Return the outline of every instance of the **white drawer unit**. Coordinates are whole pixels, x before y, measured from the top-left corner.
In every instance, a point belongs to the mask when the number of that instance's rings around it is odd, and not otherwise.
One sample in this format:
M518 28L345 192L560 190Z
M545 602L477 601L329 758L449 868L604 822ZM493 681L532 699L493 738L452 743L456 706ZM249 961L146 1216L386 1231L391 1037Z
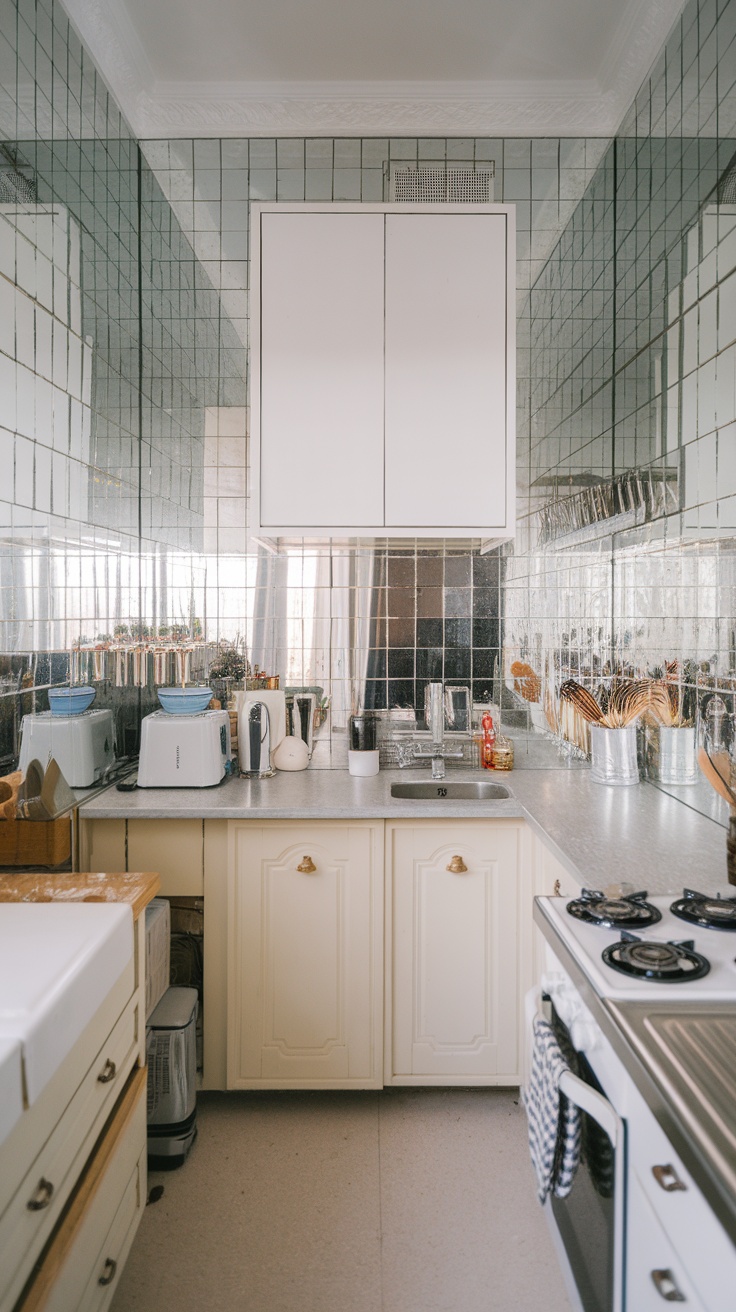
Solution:
M29 1261L35 1260L60 1217L66 1202L135 1062L137 1018L135 1000L131 998L125 1010L84 1076L77 1090L29 1168L10 1202L0 1217L0 1269L9 1284L0 1301L0 1308L12 1307L13 1299L27 1276Z
M630 1172L627 1193L627 1219L626 1306L634 1312L661 1312L665 1304L675 1302L683 1305L687 1312L710 1312L710 1307L703 1303L691 1283L681 1256L662 1227L636 1175ZM728 1297L732 1299L734 1285L730 1285Z
M644 1195L677 1256L676 1268L682 1275L684 1283L692 1282L706 1312L731 1312L736 1284L736 1250L666 1135L635 1089L629 1092L631 1107L629 1118L629 1157L636 1180L637 1189L630 1184L628 1220L628 1232L637 1252L642 1245L633 1237L639 1232L645 1210L637 1206L637 1190ZM630 1307L639 1308L639 1291L629 1290ZM654 1248L646 1256L654 1264Z
M145 1203L146 1191L146 1070L136 1070L130 1077L112 1123L80 1178L61 1223L45 1256L43 1267L28 1287L18 1307L19 1312L101 1312L110 1305Z
M156 875L50 876L40 902L35 891L0 885L0 1057L4 1057L1 1087L13 1095L12 1113L0 1127L0 1312L14 1312L27 1307L75 1311L107 1308L138 1222L146 1193L146 1074L144 1066L146 944L144 908L159 884Z

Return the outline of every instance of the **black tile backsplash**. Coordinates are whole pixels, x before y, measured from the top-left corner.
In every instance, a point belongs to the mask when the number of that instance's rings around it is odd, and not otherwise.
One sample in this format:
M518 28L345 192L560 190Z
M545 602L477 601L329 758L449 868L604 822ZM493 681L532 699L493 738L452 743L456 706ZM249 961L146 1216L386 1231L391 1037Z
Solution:
M472 620L468 619L447 619L444 623L444 644L446 648L452 648L461 647L469 649L471 645L472 631Z

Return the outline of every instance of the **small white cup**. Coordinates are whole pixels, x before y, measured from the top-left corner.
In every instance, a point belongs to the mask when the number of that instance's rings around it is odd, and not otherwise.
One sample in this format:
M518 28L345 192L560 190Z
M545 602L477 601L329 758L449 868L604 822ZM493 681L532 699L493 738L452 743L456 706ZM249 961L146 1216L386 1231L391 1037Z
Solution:
M379 771L379 750L362 751L348 749L348 768L351 775L364 777L377 775Z

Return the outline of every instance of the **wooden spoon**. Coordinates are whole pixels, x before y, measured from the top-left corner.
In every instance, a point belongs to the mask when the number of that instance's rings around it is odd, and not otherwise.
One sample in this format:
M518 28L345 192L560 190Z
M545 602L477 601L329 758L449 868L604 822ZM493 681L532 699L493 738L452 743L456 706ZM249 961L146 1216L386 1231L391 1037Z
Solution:
M600 707L591 693L584 687L573 680L568 680L560 686L559 694L562 699L571 703L584 719L591 723L598 723L601 719L602 712Z
M729 804L732 812L736 813L736 795L732 790L720 771L717 764L704 747L699 747L698 752L698 764L705 777L718 794ZM723 764L718 758L724 757L727 763L729 759L727 753L716 753L718 764Z

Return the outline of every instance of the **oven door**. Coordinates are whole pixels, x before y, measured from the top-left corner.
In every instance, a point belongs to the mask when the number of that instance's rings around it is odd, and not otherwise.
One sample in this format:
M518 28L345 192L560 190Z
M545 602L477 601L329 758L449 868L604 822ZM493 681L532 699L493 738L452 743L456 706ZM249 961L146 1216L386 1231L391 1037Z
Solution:
M605 1094L584 1055L575 1053L577 1072L565 1071L560 1081L560 1091L581 1109L582 1119L581 1159L569 1194L564 1199L550 1195L545 1203L570 1290L583 1312L623 1312L623 1259L625 1154L624 1124ZM556 1016L554 1022L564 1035L568 1033ZM541 994L537 991L537 1011L541 1011Z

